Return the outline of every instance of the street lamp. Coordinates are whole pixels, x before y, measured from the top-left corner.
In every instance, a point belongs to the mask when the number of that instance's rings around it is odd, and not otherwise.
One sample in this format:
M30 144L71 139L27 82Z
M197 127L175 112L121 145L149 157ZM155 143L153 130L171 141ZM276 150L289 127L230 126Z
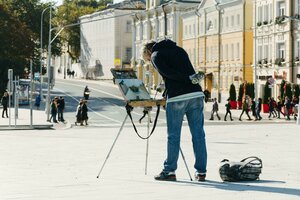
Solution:
M48 57L47 74L47 98L46 102L47 114L47 121L51 120L50 119L50 73L51 57L51 33L52 29L51 31L52 26L51 28L52 14L52 9L51 9L50 8L49 25L49 30L48 47ZM52 8L52 5L51 7Z
M257 58L256 54L257 55L256 47L257 37L257 26L256 28L257 22L256 9L257 9L256 5L257 1L255 0L254 11L254 30L255 28L254 37L254 60L253 58L254 72L255 75L254 80L254 89L255 87L254 98L257 102L258 100L258 96L259 98L258 92L258 88L257 71L257 67L256 62Z
M40 23L41 27L40 32L40 96L42 99L42 74L43 58L43 16L46 10L50 9L51 10L53 6L54 5L50 5L50 6L44 9L43 10L41 14L41 19ZM48 22L51 23L51 20Z
M218 89L217 87L218 93L218 102L221 103L221 85L220 87L221 80L221 76L220 78L221 72L221 57L220 59L221 53L221 22L221 13L225 11L220 7L221 0L215 0L216 4L215 3L215 7L218 12Z

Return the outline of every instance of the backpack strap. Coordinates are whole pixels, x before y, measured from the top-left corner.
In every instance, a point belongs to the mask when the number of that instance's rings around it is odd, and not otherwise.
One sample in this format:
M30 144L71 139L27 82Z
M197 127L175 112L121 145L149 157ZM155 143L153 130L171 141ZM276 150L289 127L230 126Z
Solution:
M252 156L245 158L239 162L243 162L244 164L240 166L240 169L244 168L246 165L252 163L250 164L257 165L261 168L263 167L262 162L263 161L259 158L255 156ZM256 162L254 161L258 161L258 163Z

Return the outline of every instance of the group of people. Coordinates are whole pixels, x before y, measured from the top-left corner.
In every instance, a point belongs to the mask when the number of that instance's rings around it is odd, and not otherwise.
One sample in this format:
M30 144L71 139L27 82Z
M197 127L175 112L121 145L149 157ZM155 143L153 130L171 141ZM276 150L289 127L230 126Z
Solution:
M268 100L269 110L269 114L268 118L271 118L272 115L274 119L276 116L279 120L281 115L279 114L282 114L287 120L291 120L289 115L293 115L294 119L296 120L298 116L297 117L298 112L298 108L296 105L298 104L299 106L299 100L294 94L291 100L290 98L286 96L283 100L279 95L278 97L278 101L276 102L273 97L269 98Z
M76 126L78 122L81 126L83 126L85 122L85 125L88 125L88 109L86 104L87 102L86 100L80 99L79 103L77 107L76 114L76 120L75 124Z
M65 121L63 115L63 114L65 107L65 102L63 97L61 95L60 97L56 97L51 101L50 110L51 116L49 121L51 122L52 120L54 123L58 123L58 121L63 122Z
M269 115L268 118L271 119L271 117L280 119L281 118L281 114L288 120L290 120L291 113L296 121L297 117L298 109L296 105L299 104L299 99L294 95L291 101L287 95L283 100L279 95L278 97L278 101L276 102L273 97L269 97L268 100ZM245 113L248 119L249 120L253 120L249 114L250 111L255 121L260 120L262 119L261 115L262 105L262 98L258 98L256 102L247 95L243 98L242 105L242 111L239 117L239 121L242 121L242 117ZM219 108L218 103L216 98L214 98L212 107L211 116L209 120L214 120L214 116L215 114L220 121L221 118L218 113ZM233 121L231 110L231 106L229 98L227 104L225 104L226 109L226 113L223 121L227 121L227 115L229 114L231 121Z

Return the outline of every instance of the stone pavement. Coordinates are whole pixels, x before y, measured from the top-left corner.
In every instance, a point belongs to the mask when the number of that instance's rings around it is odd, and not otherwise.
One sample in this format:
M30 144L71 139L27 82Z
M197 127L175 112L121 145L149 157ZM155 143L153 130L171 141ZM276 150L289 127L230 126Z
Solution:
M277 200L287 200L300 199L300 175L299 170L300 162L299 158L300 150L300 126L293 123L240 123L236 124L207 122L205 126L208 152L207 182L190 181L181 156L178 161L177 182L162 182L154 181L153 176L161 171L166 149L166 127L162 126L158 127L149 141L149 148L147 172L145 176L146 141L139 139L135 134L131 126L124 127L98 180L96 177L118 132L120 127L97 127L82 127L70 128L60 125L48 130L20 130L10 131L0 130L0 200L14 199L27 200L94 200L98 199L113 200L120 199L124 200L141 199L145 200L174 199L215 199L264 200L268 199ZM259 181L232 183L222 183L218 173L219 162L225 158L235 161L239 161L245 157L254 155L261 158L263 162L263 170ZM191 173L193 173L193 154L190 135L185 122L182 131L182 148ZM138 127L142 134L146 133L146 127ZM43 111L38 111L40 115L39 119L42 119Z

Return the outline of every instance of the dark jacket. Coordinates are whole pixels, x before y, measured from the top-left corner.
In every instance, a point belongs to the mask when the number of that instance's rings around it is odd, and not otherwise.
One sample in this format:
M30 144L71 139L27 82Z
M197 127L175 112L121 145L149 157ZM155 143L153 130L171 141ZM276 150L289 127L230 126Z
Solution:
M1 100L1 104L5 107L9 106L8 105L8 96L3 96Z
M164 40L154 44L152 50L151 61L153 65L161 75L165 81L166 91L167 97L170 98L189 93L202 91L202 90L199 84L193 84L189 78L190 75L195 74L195 71L189 59L188 55L185 50L180 47L176 45L176 43L170 40Z

